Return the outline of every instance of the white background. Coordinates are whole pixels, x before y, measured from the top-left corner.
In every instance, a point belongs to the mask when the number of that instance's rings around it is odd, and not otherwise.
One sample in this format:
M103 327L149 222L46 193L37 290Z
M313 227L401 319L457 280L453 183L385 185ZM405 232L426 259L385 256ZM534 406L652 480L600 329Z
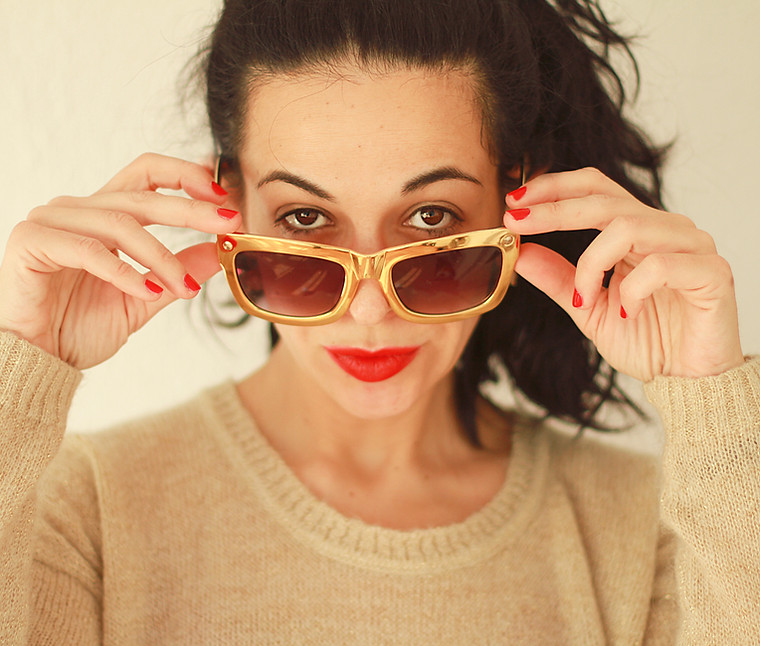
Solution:
M195 114L184 118L178 108L177 74L193 53L218 11L219 3L197 0L132 0L118 3L99 0L27 0L20 2L0 0L0 110L3 192L0 214L0 251L12 228L32 208L60 194L90 194L141 152L152 151L199 160L210 152L207 136L197 128L199 102L194 103ZM757 276L760 265L760 213L756 201L760 130L760 41L755 33L760 23L760 3L751 0L717 3L712 0L609 0L601 2L625 33L640 34L635 46L644 84L633 114L660 142L677 138L666 174L666 202L671 209L686 214L715 237L719 249L735 270L744 353L760 352ZM202 321L199 307L175 304L155 319L106 364L87 371L70 416L70 427L81 430L105 427L120 420L164 408L188 398L204 386L249 372L263 359L265 344L260 323L225 340L229 349L219 344ZM187 244L183 235L160 233L174 247ZM639 442L653 441L651 436L639 435ZM217 284L216 293L223 294L225 285Z

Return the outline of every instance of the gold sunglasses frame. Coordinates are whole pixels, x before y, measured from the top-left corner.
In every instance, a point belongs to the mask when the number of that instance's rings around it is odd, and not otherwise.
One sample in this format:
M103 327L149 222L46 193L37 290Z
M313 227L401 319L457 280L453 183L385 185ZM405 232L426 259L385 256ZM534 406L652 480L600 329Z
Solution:
M223 234L217 236L218 257L234 297L242 309L248 313L275 323L306 326L326 324L341 318L349 308L361 281L367 279L377 279L392 310L401 318L415 323L442 323L460 320L481 314L497 306L508 289L519 250L519 237L504 227L479 230L390 247L371 254L361 254L345 248L322 244L247 234ZM501 272L494 290L485 301L469 309L445 314L424 314L408 309L399 298L392 283L391 272L394 266L403 260L473 247L493 247L500 250L502 258ZM274 313L258 307L247 298L240 285L235 268L236 255L246 251L261 251L311 257L330 261L342 266L345 274L343 289L335 306L323 314L302 317Z
M501 301L510 285L520 246L520 237L503 226L409 243L384 249L372 254L360 254L342 247L249 234L222 234L217 236L218 258L236 302L246 312L274 323L304 326L328 324L342 317L350 306L362 279L374 279L378 281L391 308L400 318L417 323L442 323L461 320L482 314L496 307ZM460 249L482 246L499 248L502 255L501 273L492 294L483 302L471 308L447 314L422 314L409 309L399 299L391 280L391 269L399 262L406 259ZM235 256L244 251L264 251L326 259L343 267L345 275L343 290L335 306L326 313L307 317L300 317L278 314L257 307L244 293L235 270ZM229 161L220 154L215 165L215 182L221 183L223 169ZM525 183L524 163L520 166L521 184Z

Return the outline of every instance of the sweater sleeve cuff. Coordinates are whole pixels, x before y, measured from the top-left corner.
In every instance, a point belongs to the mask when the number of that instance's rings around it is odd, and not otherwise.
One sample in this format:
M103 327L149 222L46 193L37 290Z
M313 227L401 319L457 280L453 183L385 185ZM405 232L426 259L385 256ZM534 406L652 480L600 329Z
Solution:
M699 378L657 377L644 385L644 391L648 400L658 409L666 430L677 428L687 442L692 436L704 437L705 433L716 435L725 433L728 428L740 433L760 432L760 357L748 357L743 365L716 376Z
M0 331L0 412L20 420L31 419L44 423L53 424L67 417L75 391L82 377L82 372L10 332Z

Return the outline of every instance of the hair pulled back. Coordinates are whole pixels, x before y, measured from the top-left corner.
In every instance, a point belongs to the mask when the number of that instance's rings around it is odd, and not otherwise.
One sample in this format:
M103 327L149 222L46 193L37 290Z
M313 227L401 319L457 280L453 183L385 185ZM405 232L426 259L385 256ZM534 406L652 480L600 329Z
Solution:
M208 115L217 150L234 162L244 137L243 125L251 92L271 75L321 69L347 59L360 64L470 70L483 114L484 140L497 162L504 187L509 187L509 171L526 160L529 169L554 172L594 166L650 206L660 205L660 171L663 155L623 114L627 90L610 63L610 52L623 51L637 72L626 38L616 32L595 0L359 0L227 0L203 57ZM455 392L458 413L471 441L479 445L475 424L475 401L483 385L504 369L516 388L552 416L593 428L604 428L597 418L600 405L606 401L631 404L616 383L616 374L560 307L524 280L518 280L499 307L482 316L455 370ZM524 236L523 240L546 245L574 263L598 232L587 230Z

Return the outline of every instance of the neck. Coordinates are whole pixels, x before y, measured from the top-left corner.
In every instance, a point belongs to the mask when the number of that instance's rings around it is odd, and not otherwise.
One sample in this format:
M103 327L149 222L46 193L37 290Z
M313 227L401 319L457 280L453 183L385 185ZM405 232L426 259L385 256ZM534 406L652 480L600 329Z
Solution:
M281 343L274 351L265 366L240 384L239 391L244 403L255 419L261 431L285 460L293 465L319 461L340 465L350 465L366 474L379 473L393 469L459 460L463 451L471 450L459 426L454 405L452 374L435 384L408 409L390 416L372 419L358 417L342 408L319 383L300 369Z

